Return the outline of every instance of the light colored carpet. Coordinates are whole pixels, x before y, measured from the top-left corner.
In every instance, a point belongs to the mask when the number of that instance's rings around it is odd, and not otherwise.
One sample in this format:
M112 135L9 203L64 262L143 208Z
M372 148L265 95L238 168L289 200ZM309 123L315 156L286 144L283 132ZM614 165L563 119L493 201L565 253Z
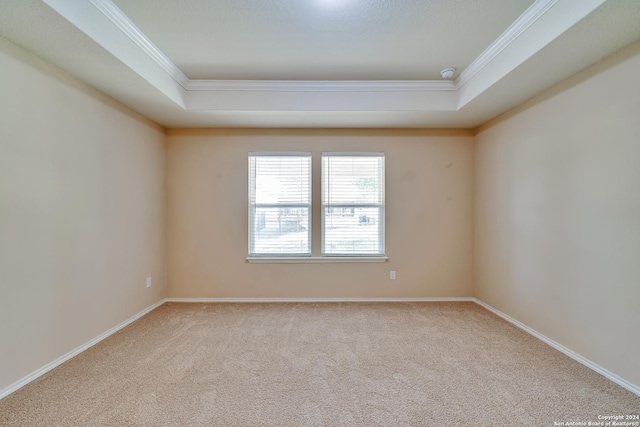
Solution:
M639 413L640 398L472 303L355 303L191 304L167 303L101 343L0 401L0 426L128 426L133 425L156 426L348 426L553 425L554 421L597 421L598 415Z

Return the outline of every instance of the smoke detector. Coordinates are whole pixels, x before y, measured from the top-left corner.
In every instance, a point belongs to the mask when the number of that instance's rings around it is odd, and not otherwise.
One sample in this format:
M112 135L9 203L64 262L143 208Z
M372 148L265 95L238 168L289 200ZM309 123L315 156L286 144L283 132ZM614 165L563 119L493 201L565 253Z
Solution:
M450 79L454 76L455 72L455 68L446 68L441 71L441 75L443 79Z

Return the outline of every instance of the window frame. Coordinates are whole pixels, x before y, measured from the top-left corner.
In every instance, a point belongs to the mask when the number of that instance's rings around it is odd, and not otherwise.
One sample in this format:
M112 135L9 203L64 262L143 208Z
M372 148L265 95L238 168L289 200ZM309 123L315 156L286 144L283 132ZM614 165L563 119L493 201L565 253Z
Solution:
M248 254L244 261L251 263L373 263L388 262L385 243L386 239L386 171L385 164L386 158L384 152L321 152L319 161L320 173L322 175L322 157L327 154L331 154L347 156L377 156L382 157L382 170L380 176L382 180L382 186L381 223L379 231L381 254L348 254L342 255L324 254L324 221L322 197L322 176L319 183L314 182L314 170L317 165L317 153L292 151L249 151L247 157L248 169L247 173L248 181L247 185L248 193L246 199L248 204L247 209L248 216L247 221ZM308 231L309 253L302 254L252 253L252 243L251 239L252 225L252 220L255 216L250 209L257 207L251 203L251 193L255 194L255 190L250 187L256 183L251 178L251 156L269 156L273 157L284 156L304 156L310 158L309 175L309 208ZM313 243L313 236L319 236L321 241L320 247L321 255L317 256L318 245ZM313 201L313 195L317 190L320 195L319 205ZM319 217L320 221L320 230L314 223L314 219Z
M277 151L271 151L267 152L249 152L247 156L248 166L248 195L247 199L248 205L248 258L306 258L311 257L313 248L312 242L313 196L313 156L311 152ZM309 186L308 190L309 194L309 200L308 204L300 203L259 203L252 202L252 196L256 197L255 180L255 168L252 168L252 159L258 157L304 157L309 159L308 178ZM263 253L255 252L255 231L253 226L256 215L256 211L258 207L265 208L308 208L308 225L307 229L308 253Z
M385 214L386 206L385 160L385 152L321 152L321 199L320 206L321 228L321 257L346 258L375 258L382 257L386 259L385 230L386 218ZM380 181L381 203L326 204L324 199L325 193L324 188L325 184L324 167L324 161L325 157L375 157L381 159L378 174ZM379 209L378 239L380 251L372 254L368 253L327 253L325 250L326 237L325 230L325 208L375 208Z

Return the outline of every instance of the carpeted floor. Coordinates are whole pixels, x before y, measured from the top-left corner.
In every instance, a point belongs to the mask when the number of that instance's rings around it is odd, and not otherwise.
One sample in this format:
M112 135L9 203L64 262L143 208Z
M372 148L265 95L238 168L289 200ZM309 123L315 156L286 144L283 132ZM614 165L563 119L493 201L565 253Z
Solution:
M364 426L441 426L464 425L493 426L521 425L541 426L570 421L598 421L598 415L639 414L640 398L472 303L330 303L190 304L168 303L6 398L0 401L0 426Z

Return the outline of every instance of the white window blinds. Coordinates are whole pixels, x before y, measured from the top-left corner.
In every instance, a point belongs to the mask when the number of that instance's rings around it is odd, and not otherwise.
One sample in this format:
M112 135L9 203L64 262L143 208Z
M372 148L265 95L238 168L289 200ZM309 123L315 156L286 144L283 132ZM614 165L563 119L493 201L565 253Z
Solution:
M311 255L311 153L249 153L249 255Z
M322 153L322 255L343 256L375 256L384 255L384 153Z

